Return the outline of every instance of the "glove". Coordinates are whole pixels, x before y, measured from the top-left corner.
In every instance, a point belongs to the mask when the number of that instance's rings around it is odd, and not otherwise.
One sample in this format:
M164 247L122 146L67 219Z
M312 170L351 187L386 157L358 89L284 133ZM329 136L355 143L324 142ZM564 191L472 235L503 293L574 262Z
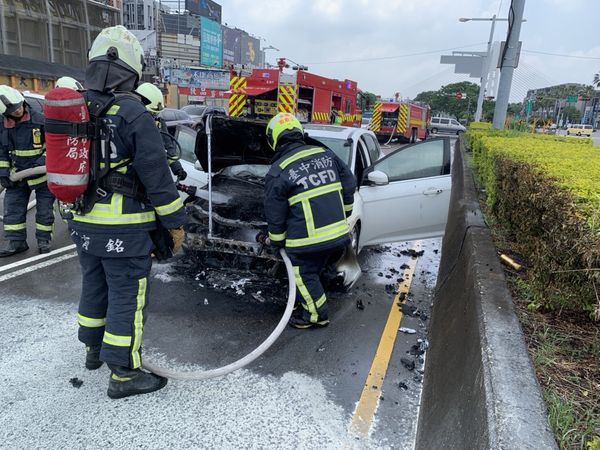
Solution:
M271 245L271 241L268 237L268 235L263 232L259 232L256 236L255 238L256 242L261 244L263 245L267 245L267 246Z
M9 177L0 177L0 185L5 188L10 188L14 187L15 183L12 181L11 181Z
M173 241L173 245L172 252L174 256L181 248L184 238L185 234L182 226L179 228L173 229L169 229L169 234L170 234Z
M186 179L187 177L187 173L183 168L179 170L176 175L178 180L181 181Z

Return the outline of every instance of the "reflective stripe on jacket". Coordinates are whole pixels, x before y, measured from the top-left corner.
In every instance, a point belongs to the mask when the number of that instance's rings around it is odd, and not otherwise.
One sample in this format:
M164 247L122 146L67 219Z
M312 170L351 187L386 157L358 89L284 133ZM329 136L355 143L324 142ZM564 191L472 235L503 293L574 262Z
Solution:
M270 239L275 242L285 241L286 250L294 252L312 252L336 247L348 241L348 228L346 217L351 213L356 181L348 167L329 149L306 145L300 141L284 145L276 154L270 170L265 179L265 212L268 224Z
M145 203L121 194L111 193L99 200L87 215L75 215L70 225L74 229L91 233L102 233L115 231L152 230L156 228L156 215L166 228L177 228L183 225L186 217L183 204L172 180L162 139L152 117L141 102L133 96L124 96L117 99L106 115L111 134L110 146L111 158L111 166L117 166L124 161L129 163L117 171L139 178L144 187L149 202ZM89 96L95 95L90 91Z

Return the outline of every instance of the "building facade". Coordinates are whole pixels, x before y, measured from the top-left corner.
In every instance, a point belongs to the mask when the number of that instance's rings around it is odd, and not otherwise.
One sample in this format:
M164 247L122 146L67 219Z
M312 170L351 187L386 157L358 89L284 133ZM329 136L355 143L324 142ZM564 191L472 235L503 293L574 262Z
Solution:
M104 28L122 23L122 4L120 0L106 0L102 1L86 0L0 0L0 50L2 54L23 57L53 63L57 63L82 69L87 63L87 52L98 33Z

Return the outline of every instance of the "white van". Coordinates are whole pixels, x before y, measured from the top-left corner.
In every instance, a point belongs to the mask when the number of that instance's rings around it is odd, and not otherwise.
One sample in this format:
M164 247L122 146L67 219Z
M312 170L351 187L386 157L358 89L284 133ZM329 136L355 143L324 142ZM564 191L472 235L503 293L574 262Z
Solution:
M434 117L431 120L429 127L429 131L431 134L442 133L455 134L457 135L466 131L466 127L462 125L456 120L450 118Z

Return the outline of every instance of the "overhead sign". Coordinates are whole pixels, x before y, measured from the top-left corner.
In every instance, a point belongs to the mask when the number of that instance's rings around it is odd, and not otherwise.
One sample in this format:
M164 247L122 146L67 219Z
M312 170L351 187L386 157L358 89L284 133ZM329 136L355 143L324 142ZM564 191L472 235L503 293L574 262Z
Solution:
M222 6L211 0L185 0L185 9L189 11L192 15L193 14L206 17L221 24Z
M223 68L223 47L221 27L220 24L205 17L200 17L200 64L217 68Z
M484 70L483 65L484 67L485 58L480 56L473 56L469 55L465 56L461 55L442 55L440 61L441 64L454 64L455 68L454 73L469 74L470 77L476 78L480 78Z
M171 83L177 85L180 87L192 87L200 89L229 90L229 80L230 76L228 71L222 70L194 69L165 69L164 76Z
M576 103L578 101L578 97L577 95L573 95L571 96L567 96L566 102L569 103Z

